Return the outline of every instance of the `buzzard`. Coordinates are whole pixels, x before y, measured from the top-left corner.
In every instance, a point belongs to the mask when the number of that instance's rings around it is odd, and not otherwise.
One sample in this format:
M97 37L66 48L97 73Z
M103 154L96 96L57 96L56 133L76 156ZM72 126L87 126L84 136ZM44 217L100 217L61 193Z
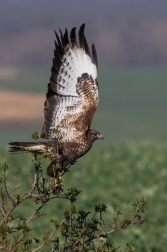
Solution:
M76 39L75 27L71 30L69 39L67 28L64 33L60 30L60 34L59 36L55 30L56 37L53 64L51 71L51 76L46 95L46 99L44 105L44 121L40 137L51 140L40 142L10 142L10 151L27 151L35 154L46 155L51 161L51 163L47 169L47 174L52 177L55 177L54 167L56 166L63 170L77 159L86 154L90 149L94 141L99 139L103 139L102 135L97 131L90 128L93 117L99 102L99 89L97 79L97 74L98 64L95 46L93 43L91 53L84 33L85 24L82 24L79 30L79 46Z

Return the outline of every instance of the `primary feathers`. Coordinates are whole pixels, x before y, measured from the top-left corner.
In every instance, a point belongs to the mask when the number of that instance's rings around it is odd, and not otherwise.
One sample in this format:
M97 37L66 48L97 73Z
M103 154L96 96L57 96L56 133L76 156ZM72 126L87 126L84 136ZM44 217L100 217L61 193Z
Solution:
M93 142L98 139L102 139L102 135L97 131L90 129L90 126L99 101L99 89L97 79L97 73L98 65L96 52L94 44L92 46L91 54L84 33L85 23L79 28L79 46L76 39L75 28L72 29L69 38L67 28L63 35L60 29L60 36L55 32L56 37L53 64L51 71L51 75L44 105L44 122L41 131L41 138L50 139L47 154L52 161L47 170L48 175L54 176L52 165L53 164L59 165L63 170L66 166L85 154L91 147ZM17 142L11 142L11 151L21 150L41 154L46 153L47 142L31 142L27 143Z

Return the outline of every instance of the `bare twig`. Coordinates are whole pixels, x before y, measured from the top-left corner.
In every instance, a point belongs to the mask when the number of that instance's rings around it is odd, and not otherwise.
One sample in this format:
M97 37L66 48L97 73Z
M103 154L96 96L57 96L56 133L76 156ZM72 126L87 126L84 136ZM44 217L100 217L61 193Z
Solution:
M54 227L54 228L50 235L49 236L49 240L51 240L55 232L57 231L58 227ZM34 252L40 249L46 245L45 241L44 243L37 247L36 249L32 250L32 252ZM60 222L59 226L60 226L67 220L65 218Z
M11 205L10 209L8 211L5 215L4 219L1 221L0 225L1 225L7 222L9 214L10 215L11 214L14 209L15 209L16 205L12 204L14 205Z
M15 201L13 200L8 191L6 182L6 178L5 169L4 172L4 178L3 179L6 193L8 197L15 206Z

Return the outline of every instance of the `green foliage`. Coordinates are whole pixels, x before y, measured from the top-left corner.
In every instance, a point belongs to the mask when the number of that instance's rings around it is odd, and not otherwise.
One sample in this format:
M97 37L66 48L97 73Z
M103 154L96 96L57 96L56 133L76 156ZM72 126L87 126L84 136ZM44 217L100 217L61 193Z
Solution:
M95 213L90 217L90 212L78 211L74 203L81 192L73 186L64 193L60 190L55 189L55 180L54 182L44 177L43 172L40 168L41 163L41 157L37 162L37 157L34 158L35 170L34 178L29 180L29 189L23 193L20 191L21 183L15 182L12 186L8 184L8 180L6 172L9 168L6 161L2 167L1 188L0 195L1 199L0 210L1 208L0 248L6 251L35 251L43 249L48 250L50 246L52 251L95 251L116 251L111 242L102 239L108 239L108 236L114 232L123 230L134 224L141 224L145 222L146 218L144 210L145 199L137 199L133 205L136 211L128 217L121 216L120 212L115 212L114 219L114 223L110 225L109 231L106 227L104 219L102 215L106 210L107 208L105 204L101 204L95 205ZM51 231L42 228L42 234L35 237L31 232L33 228L31 226L32 220L40 218L46 213L40 212L48 202L57 200L59 198L63 198L68 200L71 205L64 212L62 221L57 221L57 219L50 219L50 223L47 223L47 228L51 227ZM15 209L20 208L20 205L26 201L30 201L29 208L35 203L38 205L26 218L25 213L21 213L15 216L13 214ZM61 231L62 238L57 237L57 231ZM62 239L63 244L58 243ZM65 171L61 174L64 175ZM47 217L47 222L49 221Z
M36 140L39 139L38 133L36 132L35 131L32 135L32 139Z
M118 248L118 251L133 251L140 252L152 250L154 252L165 252L167 248L166 243L166 225L167 213L166 209L167 203L166 192L167 188L166 184L167 178L167 146L166 139L156 139L154 140L131 141L116 143L109 146L95 147L86 155L78 161L75 165L70 167L69 172L63 176L64 187L64 197L60 198L54 198L53 200L44 202L43 207L39 209L37 221L33 218L33 228L31 222L29 226L31 229L28 233L33 234L31 240L33 244L41 244L43 234L42 229L51 234L55 224L55 228L61 229L60 223L70 212L72 206L75 226L77 218L88 221L97 213L98 219L98 225L103 225L102 218L108 231L115 224L124 230L114 232L110 235L110 239L113 249ZM1 163L8 162L9 167L6 171L8 178L9 186L13 186L14 182L23 183L20 187L16 189L17 193L14 199L18 201L20 210L15 209L10 217L16 221L18 217L24 213L27 219L42 203L40 197L30 205L30 199L20 202L18 195L22 196L24 191L30 186L27 177L32 180L34 172L34 165L31 161L31 154L11 155L10 157L2 148L1 153ZM77 201L71 205L71 203L67 196L70 191L75 191L76 188L83 191L77 195ZM142 225L135 225L135 221L142 221L140 217L144 210L148 215L148 220ZM55 237L53 243L57 246L62 246L62 240ZM46 161L42 165L44 176L45 179L45 167L47 166ZM100 238L99 243L104 245L106 238ZM104 210L101 218L98 209ZM133 199L137 199L133 203L131 208L131 203ZM134 219L133 225L128 225ZM57 237L62 237L59 232ZM145 207L145 199L148 201ZM98 203L103 201L105 205ZM95 211L92 210L96 204ZM14 176L18 178L13 180ZM47 190L48 186L43 191ZM107 204L107 209L104 208ZM95 243L94 246L99 245Z
M77 197L81 191L78 190L74 187L71 188L67 190L69 192L65 193L65 195L67 198L68 199L69 199L71 203L74 203L76 201Z

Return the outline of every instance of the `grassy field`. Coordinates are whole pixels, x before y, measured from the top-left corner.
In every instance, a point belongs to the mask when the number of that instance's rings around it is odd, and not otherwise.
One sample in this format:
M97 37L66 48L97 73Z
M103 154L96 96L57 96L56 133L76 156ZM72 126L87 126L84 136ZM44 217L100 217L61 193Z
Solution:
M166 96L167 92L167 74L166 67L145 67L123 68L115 68L100 70L98 78L100 89L100 101L99 106L93 121L92 127L103 133L106 142L110 143L116 140L129 138L132 139L159 137L166 137L167 135L166 127L167 123L167 118L166 114L167 102ZM38 93L46 95L46 87L50 76L49 67L44 68L20 68L20 74L18 78L12 81L1 81L1 88L8 88L16 91L19 90L27 92ZM24 124L22 121L18 121L6 123L4 121L0 122L0 143L3 145L10 141L13 141L17 139L27 140L31 138L31 134L35 131L39 132L42 125L42 117L40 121L41 122L29 119L28 123ZM22 136L18 135L22 132Z
M95 145L91 151L77 162L64 177L65 190L70 187L75 186L82 191L76 203L78 210L88 210L93 212L94 204L103 203L108 206L105 218L107 224L106 227L110 229L109 224L113 224L113 218L114 208L121 211L127 217L133 210L131 204L137 198L144 197L147 202L145 210L148 215L148 221L140 226L133 226L123 231L115 233L109 237L116 247L121 246L125 252L126 243L130 243L138 249L137 251L143 252L150 248L154 248L153 252L163 252L167 251L167 184L167 139L160 139L148 140L127 141L122 141L112 144L102 144L101 146ZM9 164L8 178L9 182L13 184L13 175L20 169L17 178L23 183L19 190L24 191L28 189L28 178L33 172L32 154L9 155L3 147L0 152L0 164L8 160ZM50 228L48 224L49 219L54 218L62 219L62 210L70 205L64 200L60 200L54 199L44 210L49 214L33 222L32 226L35 237L40 236L42 229L49 230ZM19 212L28 216L36 206L29 202L20 208ZM48 165L44 162L43 169Z

